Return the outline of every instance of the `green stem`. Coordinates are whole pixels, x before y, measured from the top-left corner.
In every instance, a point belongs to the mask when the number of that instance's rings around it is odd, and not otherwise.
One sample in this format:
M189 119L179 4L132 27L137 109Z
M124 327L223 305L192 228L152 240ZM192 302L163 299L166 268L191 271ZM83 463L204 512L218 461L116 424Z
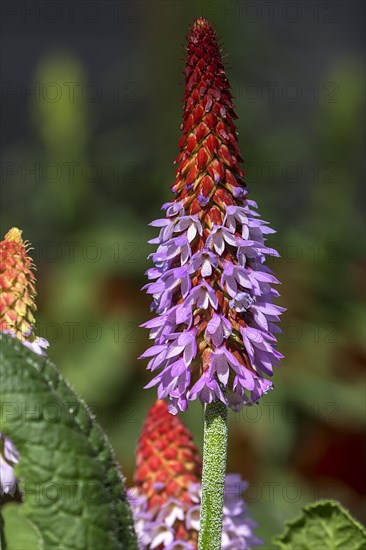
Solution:
M227 416L227 407L220 401L205 405L203 460L202 495L200 518L200 528L198 544L199 550L221 550L221 545L222 520L224 497L224 487L226 468L227 444L228 435Z

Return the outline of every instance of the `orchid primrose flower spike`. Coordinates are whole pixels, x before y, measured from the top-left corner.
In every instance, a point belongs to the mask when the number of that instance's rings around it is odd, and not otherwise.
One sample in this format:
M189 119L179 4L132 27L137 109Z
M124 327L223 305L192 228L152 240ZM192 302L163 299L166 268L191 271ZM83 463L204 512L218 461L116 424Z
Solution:
M200 18L193 23L188 40L185 74L185 87L182 132L176 164L176 176L172 189L175 198L162 206L166 217L151 222L152 226L160 229L159 236L151 241L158 249L151 255L155 266L147 271L149 282L144 288L153 297L152 310L157 316L143 325L150 330L150 338L155 342L141 357L150 359L147 366L155 375L146 387L157 386L158 399L169 398L171 414L186 410L189 402L198 399L204 404L219 400L234 410L256 402L273 387L269 378L282 356L276 349L277 320L284 309L272 302L279 295L273 286L279 282L265 263L267 256L278 256L277 252L266 245L266 235L275 232L258 215L256 202L249 198L241 163L232 97L215 31L207 20Z

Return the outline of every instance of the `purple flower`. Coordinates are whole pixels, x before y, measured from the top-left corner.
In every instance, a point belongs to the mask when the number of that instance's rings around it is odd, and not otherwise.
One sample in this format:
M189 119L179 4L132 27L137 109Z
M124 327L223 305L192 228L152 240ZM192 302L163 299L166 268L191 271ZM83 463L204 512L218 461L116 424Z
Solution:
M214 226L207 240L207 246L212 248L217 254L222 255L224 251L227 244L234 246L237 246L238 239L235 237L229 229L223 226Z
M22 335L24 337L18 338L26 347L38 355L45 356L47 355L45 351L49 346L49 342L45 338L33 336L32 331L28 331ZM11 336L17 338L16 333L12 330L4 330L0 331Z
M197 537L200 525L201 483L192 482L188 487L189 500L182 502L171 497L162 507L149 508L146 496L140 493L137 488L128 489L128 497L133 513L135 526L140 550L150 550L160 547L171 550L195 550ZM257 525L249 515L246 505L241 494L247 489L248 484L242 480L239 474L227 474L225 482L225 496L223 512L223 524L221 550L246 550L260 545L264 542L253 533ZM177 536L178 529L181 537Z
M232 233L236 233L238 224L241 229L241 232L243 239L247 239L249 235L249 223L247 213L245 208L237 206L227 206L226 214L224 220L224 222Z
M232 332L232 326L230 322L226 318L221 315L214 314L208 323L207 326L205 335L207 340L212 342L213 346L216 348L221 346L222 342L230 336Z
M223 271L221 281L222 286L225 286L228 293L231 298L235 298L239 291L240 287L244 288L251 289L253 285L250 278L250 271L241 266L235 265L231 262L227 261L223 261Z
M212 275L213 269L218 268L218 257L208 249L205 249L198 252L192 257L191 268L191 272L194 273L201 269L201 277L208 277Z
M248 310L253 304L255 301L255 297L251 296L248 292L238 292L235 296L229 303L231 308L238 312L244 312Z
M5 436L0 432L0 496L4 494L14 495L17 482L13 468L19 461L19 453L9 438Z

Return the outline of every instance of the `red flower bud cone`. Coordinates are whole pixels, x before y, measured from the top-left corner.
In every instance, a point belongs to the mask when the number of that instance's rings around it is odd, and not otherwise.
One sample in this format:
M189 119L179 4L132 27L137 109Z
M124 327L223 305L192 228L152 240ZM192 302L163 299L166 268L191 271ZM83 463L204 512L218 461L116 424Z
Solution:
M186 211L190 214L201 213L210 227L212 223L221 224L224 216L223 205L235 204L232 194L233 189L245 186L242 178L244 174L238 163L242 160L237 143L237 134L233 119L237 118L234 111L229 81L226 77L215 32L209 22L202 18L194 22L188 41L185 74L184 112L182 127L182 136L179 142L180 152L176 160L177 166L175 182L172 187L177 196L175 200L186 199Z
M198 450L189 431L178 417L170 414L166 402L159 400L150 408L139 439L136 454L136 468L134 481L140 492L148 498L148 505L150 509L156 506L160 507L172 497L182 502L191 502L188 496L187 489L190 483L200 482L202 465Z

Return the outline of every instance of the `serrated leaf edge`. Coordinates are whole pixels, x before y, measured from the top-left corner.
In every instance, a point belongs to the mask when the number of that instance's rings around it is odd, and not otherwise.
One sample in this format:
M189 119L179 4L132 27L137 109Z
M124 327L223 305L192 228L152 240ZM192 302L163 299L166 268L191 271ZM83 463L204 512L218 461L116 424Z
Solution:
M288 545L282 540L288 536L290 530L295 527L304 522L307 516L308 516L318 508L329 506L339 511L346 516L346 517L354 527L358 529L365 538L365 546L366 544L366 531L364 528L350 513L341 503L335 500L320 500L304 506L300 515L293 519L286 522L285 524L283 533L274 538L272 542L281 550L288 550Z

